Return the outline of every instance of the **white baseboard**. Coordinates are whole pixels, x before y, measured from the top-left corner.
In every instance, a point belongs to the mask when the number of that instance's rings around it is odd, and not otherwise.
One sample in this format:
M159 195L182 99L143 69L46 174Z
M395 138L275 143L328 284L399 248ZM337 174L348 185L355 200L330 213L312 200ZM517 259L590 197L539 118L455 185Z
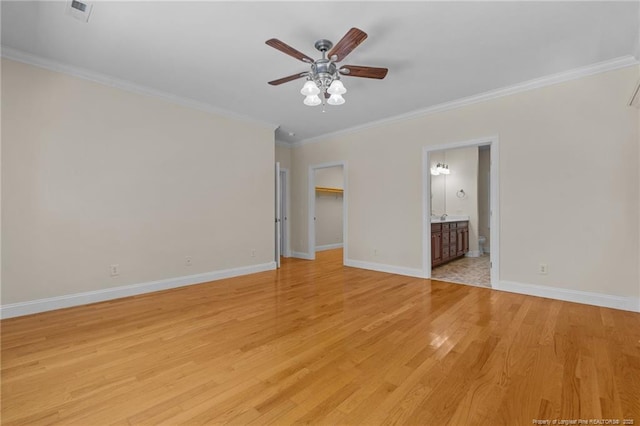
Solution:
M617 309L636 312L640 312L640 298L617 296L599 293L553 287L544 286L506 281L501 281L498 285L492 287L496 290L548 298L565 301L585 304Z
M3 305L0 308L0 318L9 318L76 306L111 300L130 296L175 288L212 281L276 269L276 262L267 263L247 266L192 275L166 279L86 292Z
M317 251L321 251L334 249L343 248L343 243L334 243L336 244L331 244L316 246L315 250Z
M362 261L358 260L348 259L344 262L344 265L357 268L371 270L375 271L407 276L419 278L424 278L423 271L420 269L410 268L371 262Z
M294 251L291 253L292 257L297 258L308 260L314 260L314 256L313 258L310 254L302 252L296 252Z
M465 257L480 257L480 251L478 250L469 250L465 255Z

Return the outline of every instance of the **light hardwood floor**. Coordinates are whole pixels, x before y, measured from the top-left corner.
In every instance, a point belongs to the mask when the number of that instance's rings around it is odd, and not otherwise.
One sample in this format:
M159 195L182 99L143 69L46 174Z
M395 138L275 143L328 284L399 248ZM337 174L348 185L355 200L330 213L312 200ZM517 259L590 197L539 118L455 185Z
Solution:
M485 424L529 425L535 419L628 419L640 425L640 314L500 292L488 289L412 278L345 267L341 266L341 250L318 253L318 261L286 260L280 270L135 297L2 321L2 425L60 423L65 425L218 423L249 424L289 423L442 425Z

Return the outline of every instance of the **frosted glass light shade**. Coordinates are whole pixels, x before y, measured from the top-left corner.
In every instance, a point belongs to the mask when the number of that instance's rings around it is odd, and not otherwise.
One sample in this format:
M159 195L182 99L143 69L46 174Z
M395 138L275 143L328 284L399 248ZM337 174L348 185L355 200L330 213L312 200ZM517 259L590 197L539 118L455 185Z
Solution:
M317 95L320 93L320 89L317 86L313 81L306 81L304 85L300 92L303 95L308 97L311 96Z
M331 84L327 91L330 95L341 95L347 92L347 91L343 84L340 80L334 80Z
M449 175L450 173L450 171L448 165L445 164L440 172L441 173L445 175Z
M345 103L345 99L339 94L332 94L327 101L328 104L331 105L335 106L337 105L341 105Z
M435 168L437 167L432 167L430 170L431 175L435 176L440 175L440 172Z
M316 106L320 104L322 102L320 98L316 95L312 95L306 96L306 97L303 102L305 105L310 106Z

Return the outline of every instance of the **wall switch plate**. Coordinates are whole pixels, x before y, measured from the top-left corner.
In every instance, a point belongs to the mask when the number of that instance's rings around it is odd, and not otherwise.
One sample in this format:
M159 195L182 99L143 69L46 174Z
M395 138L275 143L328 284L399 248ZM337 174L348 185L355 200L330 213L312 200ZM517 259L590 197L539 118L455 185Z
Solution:
M538 269L538 273L541 274L545 275L548 274L548 265L545 263L540 263Z
M114 277L119 275L120 271L119 266L119 264L114 264L110 265L110 276Z
M185 259L185 266L192 266L193 262L192 261L192 257L190 256L186 256Z

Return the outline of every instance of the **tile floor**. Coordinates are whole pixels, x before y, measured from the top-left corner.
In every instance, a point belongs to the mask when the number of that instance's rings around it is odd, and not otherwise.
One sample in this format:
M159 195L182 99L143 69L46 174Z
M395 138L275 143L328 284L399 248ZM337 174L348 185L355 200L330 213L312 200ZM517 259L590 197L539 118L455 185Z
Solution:
M490 287L490 258L489 254L485 254L479 257L466 257L458 259L432 269L432 278L444 281Z

